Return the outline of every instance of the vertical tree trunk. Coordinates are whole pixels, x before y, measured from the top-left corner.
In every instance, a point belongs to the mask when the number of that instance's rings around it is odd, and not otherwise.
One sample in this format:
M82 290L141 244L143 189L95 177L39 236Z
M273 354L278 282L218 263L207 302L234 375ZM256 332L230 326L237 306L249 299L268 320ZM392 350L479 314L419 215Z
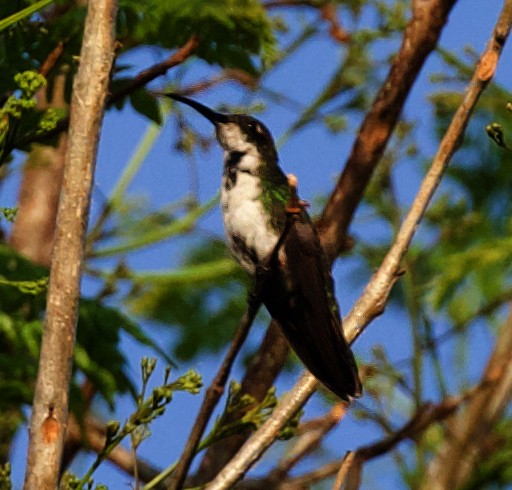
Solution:
M69 386L77 317L83 252L99 133L113 58L115 36L114 32L117 4L116 0L89 0L78 73L75 79L71 104L70 127L51 268L46 317L30 427L30 437L24 489L54 490L57 485L68 411Z

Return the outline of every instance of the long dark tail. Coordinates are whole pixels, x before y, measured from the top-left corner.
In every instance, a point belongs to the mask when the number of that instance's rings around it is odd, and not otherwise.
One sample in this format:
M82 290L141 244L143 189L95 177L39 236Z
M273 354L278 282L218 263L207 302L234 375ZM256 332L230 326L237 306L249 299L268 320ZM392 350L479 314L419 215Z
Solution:
M287 234L283 244L284 254L280 255L280 266L274 268L265 288L264 303L272 316L280 324L285 335L298 356L315 377L340 398L347 400L351 397L361 396L362 388L353 354L342 333L340 316L334 296L332 279L326 265L314 226L305 215L303 220L294 222Z

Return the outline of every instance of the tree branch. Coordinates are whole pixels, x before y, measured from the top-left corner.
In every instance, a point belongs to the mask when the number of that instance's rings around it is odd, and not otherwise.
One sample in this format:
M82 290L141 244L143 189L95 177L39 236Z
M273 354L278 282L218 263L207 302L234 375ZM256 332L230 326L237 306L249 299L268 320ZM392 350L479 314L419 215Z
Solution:
M460 406L482 389L479 384L477 387L458 397L448 397L438 404L426 404L420 407L413 417L392 434L375 443L360 447L355 451L349 451L342 460L333 461L310 473L289 479L281 484L280 490L291 490L295 488L301 488L337 474L337 477L333 489L339 490L355 464L361 466L364 462L383 455L393 449L401 442L407 439L416 439L432 424L446 419L458 410Z
M269 474L267 479L271 481L282 481L297 464L306 456L315 450L319 446L326 435L339 424L346 414L348 407L347 402L337 402L328 413L320 418L306 422L297 428L297 433L301 433L297 438L292 448L288 451L286 455Z
M114 51L114 30L117 5L116 0L89 0L81 54L81 63L75 80L71 108L71 121L65 161L64 179L59 206L54 250L51 268L45 323L31 419L27 466L24 485L24 489L54 490L57 486L68 412L69 387L80 291L80 276L83 259L83 250L99 133Z
M165 60L154 65L138 73L132 80L119 90L110 95L107 100L107 107L111 105L160 76L165 75L168 70L182 63L192 55L199 44L199 39L196 35L192 35L186 43Z
M448 15L456 0L413 1L413 15L405 30L401 47L393 62L388 75L381 87L371 108L361 125L350 155L343 171L318 223L319 232L326 255L331 262L344 249L348 228L366 187L384 151L410 91L427 57L436 46L443 27L447 20Z
M394 242L378 270L371 279L365 290L343 322L345 335L349 343L353 342L361 333L371 320L383 312L390 291L398 277L400 262L406 252L427 207L453 154L463 138L465 128L480 95L489 83L499 58L504 43L509 34L512 21L512 0L507 0L501 13L490 41L477 66L462 102L455 114L434 158L430 169L424 179L413 203L397 234ZM318 383L311 374L306 372L291 391L285 395L271 416L245 444L232 460L207 487L210 490L219 490L229 488L245 473L272 443L279 431L310 397ZM329 233L326 234L327 242L329 242ZM493 69L483 70L489 66Z
M163 75L170 69L182 63L192 55L198 45L199 41L196 36L191 36L187 42L170 56L167 59L141 71L129 82L123 87L106 98L106 106L108 107L150 82L159 76ZM31 134L15 142L16 146L22 146L37 142L42 142L46 141L53 136L67 130L71 120L67 117L60 120L54 129L43 134Z

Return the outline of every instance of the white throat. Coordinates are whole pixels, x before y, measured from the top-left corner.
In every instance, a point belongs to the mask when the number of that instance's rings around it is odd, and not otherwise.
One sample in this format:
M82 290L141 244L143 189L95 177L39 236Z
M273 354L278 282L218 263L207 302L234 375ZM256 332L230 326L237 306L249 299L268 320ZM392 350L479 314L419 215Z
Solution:
M254 274L256 264L266 260L272 253L278 240L278 235L271 227L268 214L264 208L260 199L262 191L261 182L256 171L261 163L261 159L250 153L241 156L236 165L232 167L226 166L222 182L221 201L224 222L229 246L234 256L249 274ZM226 152L228 160L233 156Z

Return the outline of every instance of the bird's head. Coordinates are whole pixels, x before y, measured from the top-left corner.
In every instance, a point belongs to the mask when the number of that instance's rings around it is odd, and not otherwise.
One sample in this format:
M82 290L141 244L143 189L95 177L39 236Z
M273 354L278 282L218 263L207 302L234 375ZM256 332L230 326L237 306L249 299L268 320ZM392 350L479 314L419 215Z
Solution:
M277 153L271 133L262 122L251 116L243 114L226 114L217 112L194 100L175 93L165 93L164 95L178 101L186 104L193 108L214 124L216 132L217 139L224 151L231 154L234 153L243 155L248 154L261 158L261 160L270 164L277 163Z

